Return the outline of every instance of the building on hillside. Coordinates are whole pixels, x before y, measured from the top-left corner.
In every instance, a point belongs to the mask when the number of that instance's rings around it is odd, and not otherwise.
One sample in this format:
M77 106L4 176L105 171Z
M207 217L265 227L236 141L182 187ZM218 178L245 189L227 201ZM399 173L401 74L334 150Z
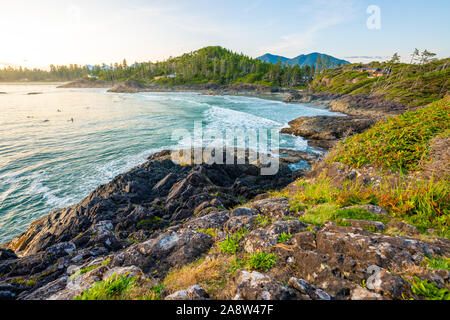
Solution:
M161 76L157 76L152 79L154 80L158 80L168 78L174 78L178 76L178 73L175 73L173 74Z
M369 77L371 78L380 77L386 76L390 74L390 72L389 70L373 67L364 67L360 66L356 69L360 72L365 72L369 73Z

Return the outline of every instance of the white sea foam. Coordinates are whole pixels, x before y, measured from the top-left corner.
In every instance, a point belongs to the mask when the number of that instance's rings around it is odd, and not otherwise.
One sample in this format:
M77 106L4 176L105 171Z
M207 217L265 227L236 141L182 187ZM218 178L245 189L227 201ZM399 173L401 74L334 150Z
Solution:
M248 129L269 128L278 127L282 124L279 122L265 118L253 115L249 113L214 106L204 112L206 121L210 122L209 127L217 129L233 129L237 128Z
M31 194L39 194L43 197L45 201L49 206L57 208L61 208L70 205L74 200L74 196L59 197L54 194L58 191L56 190L52 190L48 187L43 184L43 181L46 176L46 173L35 173L32 177L32 179L28 189Z

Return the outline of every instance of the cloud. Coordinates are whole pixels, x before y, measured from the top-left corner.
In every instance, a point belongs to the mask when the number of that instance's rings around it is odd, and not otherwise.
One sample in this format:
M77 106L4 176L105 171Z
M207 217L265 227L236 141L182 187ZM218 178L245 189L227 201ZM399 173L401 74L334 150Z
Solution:
M348 56L344 58L352 63L368 63L374 61L381 61L386 60L390 58L389 56L367 56L361 55L363 56Z
M304 4L298 9L299 17L306 23L306 27L301 31L280 36L280 40L277 44L268 46L261 48L263 52L275 52L279 53L294 52L298 52L312 46L315 42L320 32L329 28L348 21L354 18L357 6L355 0L311 0Z
M387 58L388 57L378 56L348 56L344 58L349 59L370 59L379 60Z

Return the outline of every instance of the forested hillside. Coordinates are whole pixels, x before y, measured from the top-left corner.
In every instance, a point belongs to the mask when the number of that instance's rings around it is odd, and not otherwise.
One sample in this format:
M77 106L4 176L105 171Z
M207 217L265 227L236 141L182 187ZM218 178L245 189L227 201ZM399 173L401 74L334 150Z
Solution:
M250 83L272 86L293 87L302 86L312 79L315 69L308 66L303 68L298 66L283 66L279 63L275 64L265 63L241 54L237 54L220 47L207 47L197 51L185 54L179 57L169 59L163 62L135 64L129 67L124 63L111 69L104 69L97 67L93 70L93 74L103 80L124 80L129 79L141 81L153 81L160 84L177 85L213 82L221 84Z
M120 64L88 66L81 67L76 65L64 66L52 66L50 71L8 68L0 70L0 81L45 81L52 80L64 81L82 78L100 79L110 81L134 80L144 82L153 82L170 85L194 84L212 82L220 84L252 83L270 86L289 87L293 88L305 86L313 78L315 71L313 67L283 66L279 63L275 64L265 63L241 54L236 54L229 50L217 46L215 47L208 47L161 62L151 62L135 63L129 66L125 60Z

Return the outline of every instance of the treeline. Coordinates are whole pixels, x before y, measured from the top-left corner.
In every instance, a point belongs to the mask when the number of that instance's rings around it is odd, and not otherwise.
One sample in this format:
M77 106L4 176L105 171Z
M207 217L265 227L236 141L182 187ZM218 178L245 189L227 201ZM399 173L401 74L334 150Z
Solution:
M237 54L221 47L205 47L203 49L161 62L138 63L128 66L125 61L120 65L97 67L92 70L92 74L100 79L113 81L129 79L148 82L153 81L161 84L174 85L192 84L212 82L223 84L248 83L261 84L269 86L290 87L302 86L311 81L315 73L314 67L284 66L279 62L275 64L266 63L241 54Z
M312 80L317 71L314 67L284 66L279 62L275 64L266 63L241 54L237 54L221 47L208 47L161 62L154 62L135 63L129 66L125 60L121 63L107 65L85 66L72 65L68 66L50 66L50 72L37 69L21 69L7 68L0 70L0 81L68 81L83 78L98 79L110 81L116 81L133 80L147 83L154 82L161 84L173 85L194 84L212 82L224 84L250 83L281 87L303 87Z
M88 77L90 72L88 67L83 67L76 65L72 64L68 66L58 66L50 65L50 71L47 71L39 69L31 69L19 67L19 68L8 67L6 68L0 69L0 81L12 81L10 82L19 81L68 81L77 79L85 77Z

